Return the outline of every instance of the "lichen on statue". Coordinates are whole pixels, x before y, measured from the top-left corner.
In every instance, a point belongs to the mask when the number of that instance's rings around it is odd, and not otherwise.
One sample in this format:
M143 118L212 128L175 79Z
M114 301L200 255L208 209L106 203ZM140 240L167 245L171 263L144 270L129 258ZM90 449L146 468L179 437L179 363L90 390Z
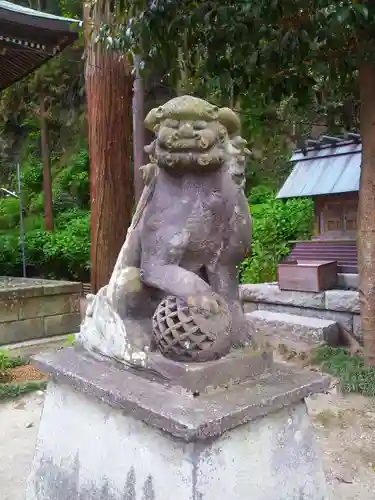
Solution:
M146 149L150 157L150 163L142 169L146 184L109 284L92 297L78 339L84 347L129 364L147 366L148 353L157 349L172 360L199 362L214 360L227 354L233 346L244 345L250 341L249 328L238 297L237 266L248 252L251 242L251 221L247 202L242 189L246 156L245 142L239 135L240 123L236 114L228 108L219 108L193 96L182 96L174 99L150 112L145 121L146 127L155 133L156 138Z

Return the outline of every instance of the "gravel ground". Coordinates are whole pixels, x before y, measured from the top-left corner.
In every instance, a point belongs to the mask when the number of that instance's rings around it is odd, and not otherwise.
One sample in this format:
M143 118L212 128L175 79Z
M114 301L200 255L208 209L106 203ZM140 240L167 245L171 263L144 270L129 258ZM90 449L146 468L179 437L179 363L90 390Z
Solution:
M38 427L42 409L44 397L44 393L39 391L11 402L0 404L0 491L0 496L1 500L24 500L25 483L27 478L33 457Z
M317 395L309 399L308 405L313 424L316 430L317 444L322 456L330 494L330 500L373 500L375 488L375 401L356 395L341 396L334 387L329 394ZM39 392L9 403L0 403L0 500L24 500L24 488L33 456L38 426L42 409L44 394Z
M308 402L309 412L316 431L318 448L321 454L330 494L330 500L369 500L375 498L375 401L356 394L342 395L333 388L329 394L321 394L311 397Z

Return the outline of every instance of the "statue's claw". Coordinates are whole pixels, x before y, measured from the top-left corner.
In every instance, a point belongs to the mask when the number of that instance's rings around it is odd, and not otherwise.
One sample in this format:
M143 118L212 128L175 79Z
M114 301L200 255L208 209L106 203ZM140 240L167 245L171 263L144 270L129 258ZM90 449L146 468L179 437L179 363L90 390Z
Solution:
M198 308L213 314L218 314L221 310L221 306L217 299L213 296L191 296L188 300L188 306L191 307Z

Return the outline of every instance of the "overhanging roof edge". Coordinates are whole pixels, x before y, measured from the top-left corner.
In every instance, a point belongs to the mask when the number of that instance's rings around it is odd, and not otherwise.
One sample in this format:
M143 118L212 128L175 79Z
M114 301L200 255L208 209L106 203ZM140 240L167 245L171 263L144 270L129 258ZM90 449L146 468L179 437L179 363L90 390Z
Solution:
M40 11L17 5L10 2L0 0L0 20L4 20L10 22L38 27L52 30L69 32L74 24L81 28L82 25L82 21L78 19L73 19L42 12Z

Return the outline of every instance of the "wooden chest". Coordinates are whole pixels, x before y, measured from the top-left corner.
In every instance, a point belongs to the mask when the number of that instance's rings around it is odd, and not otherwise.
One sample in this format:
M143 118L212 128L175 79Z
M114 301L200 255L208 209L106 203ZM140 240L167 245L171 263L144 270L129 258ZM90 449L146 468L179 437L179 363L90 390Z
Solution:
M278 266L278 278L279 288L283 290L313 292L318 292L333 288L337 285L337 261L305 261L299 260L280 263Z

